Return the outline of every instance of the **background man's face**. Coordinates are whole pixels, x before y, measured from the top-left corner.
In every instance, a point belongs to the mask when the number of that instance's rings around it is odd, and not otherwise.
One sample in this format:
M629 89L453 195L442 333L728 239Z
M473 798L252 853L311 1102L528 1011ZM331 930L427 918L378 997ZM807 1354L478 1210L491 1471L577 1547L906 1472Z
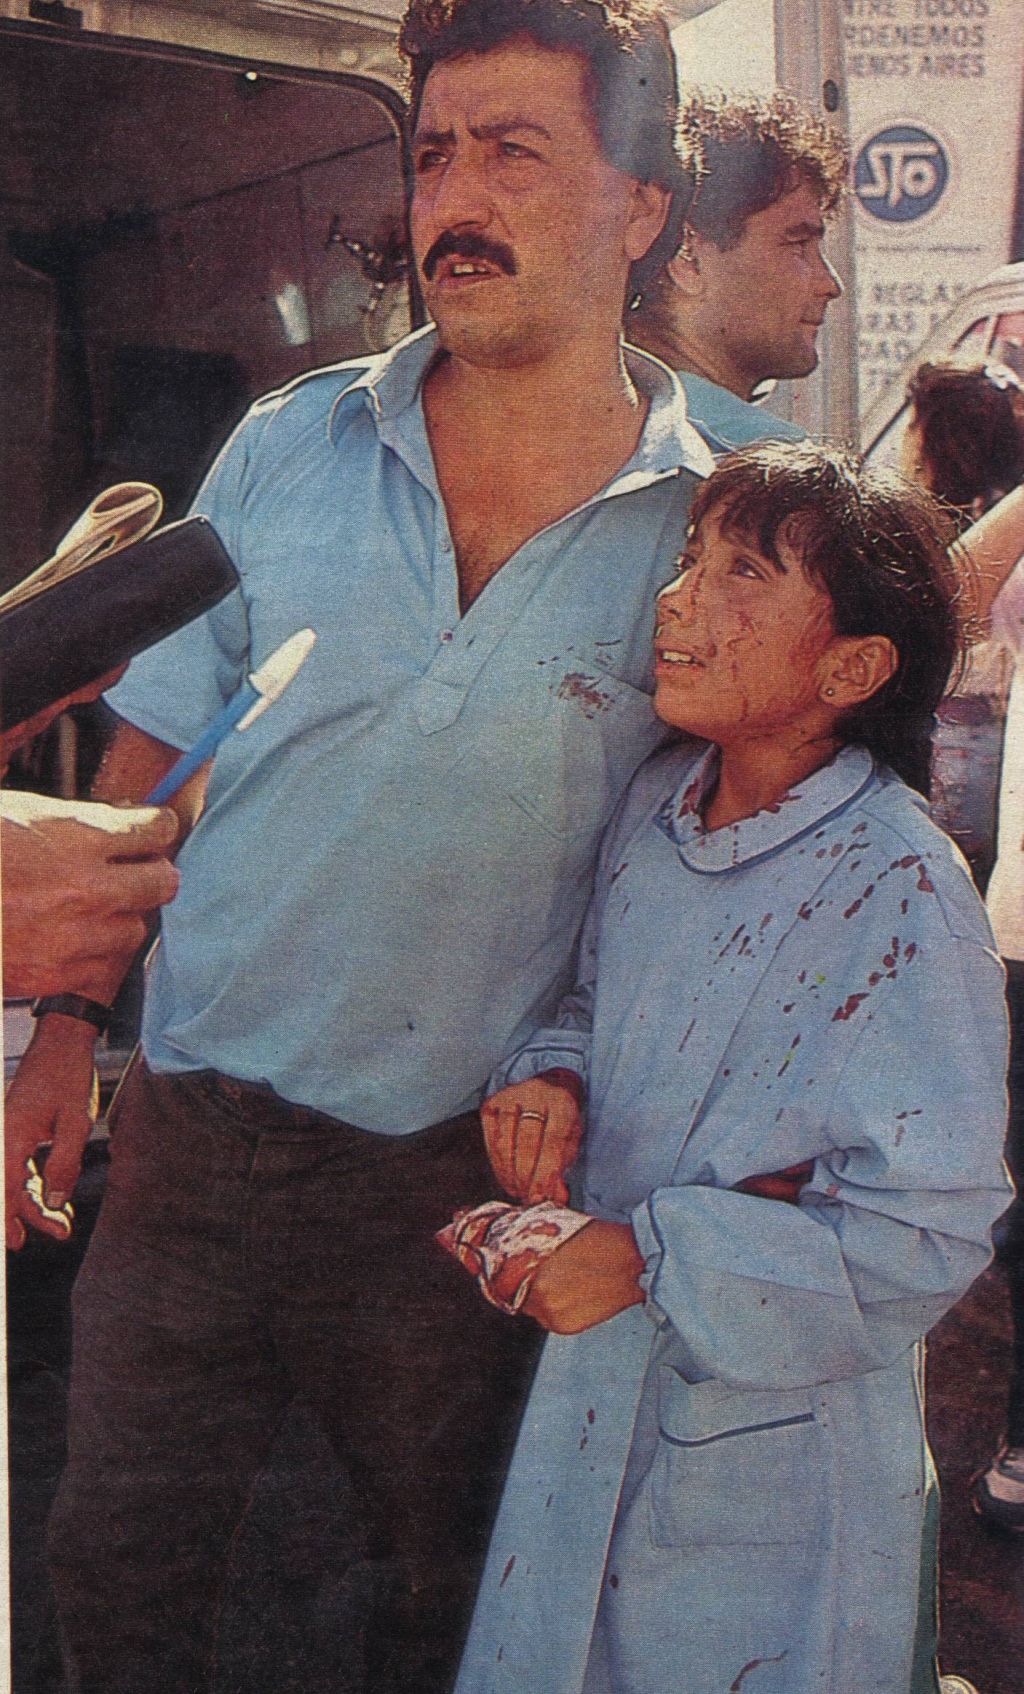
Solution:
M607 162L598 139L586 90L587 67L580 55L539 47L524 37L481 54L469 54L438 65L426 80L413 146L415 181L411 212L412 241L425 301L446 349L477 363L509 366L534 362L574 335L617 332L636 235L631 216L638 188L634 180Z
M841 283L820 249L825 230L817 191L805 181L750 218L738 243L724 251L697 237L697 248L703 286L699 309L699 334L736 380L729 384L746 398L757 384L769 378L798 378L808 375L818 363L817 338L828 304L842 293Z

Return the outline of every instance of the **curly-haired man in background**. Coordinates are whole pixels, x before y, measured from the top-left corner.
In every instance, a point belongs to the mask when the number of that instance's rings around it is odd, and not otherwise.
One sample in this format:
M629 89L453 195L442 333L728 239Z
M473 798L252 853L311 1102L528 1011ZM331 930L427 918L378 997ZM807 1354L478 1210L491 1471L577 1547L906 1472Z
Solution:
M651 351L680 373L692 418L716 454L766 438L798 439L804 431L753 402L755 391L768 380L806 377L818 363L817 340L828 306L842 294L842 284L822 251L827 219L836 207L844 185L848 155L842 135L784 91L765 96L694 91L684 101L677 132L677 150L689 193L682 242L626 321L626 338Z

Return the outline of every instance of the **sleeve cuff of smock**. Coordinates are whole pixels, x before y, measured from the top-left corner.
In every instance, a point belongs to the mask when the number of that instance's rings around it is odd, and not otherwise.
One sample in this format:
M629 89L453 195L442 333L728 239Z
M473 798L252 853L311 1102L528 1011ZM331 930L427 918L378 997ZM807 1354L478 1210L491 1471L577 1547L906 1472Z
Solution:
M663 1257L663 1246L655 1230L650 1211L649 1201L644 1201L635 1207L630 1217L630 1223L639 1250L645 1261L644 1269L639 1278L639 1284L645 1294L645 1308L651 1320L660 1325L666 1324L669 1320L652 1296L652 1286Z

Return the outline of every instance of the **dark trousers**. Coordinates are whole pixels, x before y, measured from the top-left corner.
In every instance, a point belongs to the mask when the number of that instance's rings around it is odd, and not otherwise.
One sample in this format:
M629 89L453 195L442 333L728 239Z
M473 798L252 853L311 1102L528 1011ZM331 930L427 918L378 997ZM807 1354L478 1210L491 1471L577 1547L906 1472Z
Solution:
M1011 1446L1024 1446L1024 961L1006 959L1007 995L1010 1017L1009 1112L1006 1157L1018 1194L1006 1216L1000 1256L1007 1271L1012 1310L1014 1347L1008 1406L1008 1439Z
M114 1113L109 1191L76 1289L68 1467L50 1524L51 1564L73 1689L85 1694L197 1694L207 1687L216 1650L217 1610L230 1550L254 1480L288 1403L299 1394L315 1413L353 1480L364 1553L373 1573L363 1635L366 1689L381 1694L442 1694L453 1680L489 1531L540 1334L486 1306L471 1279L432 1239L456 1206L496 1194L474 1114L399 1139L371 1135L206 1072L176 1078L155 1076L140 1062L126 1080Z

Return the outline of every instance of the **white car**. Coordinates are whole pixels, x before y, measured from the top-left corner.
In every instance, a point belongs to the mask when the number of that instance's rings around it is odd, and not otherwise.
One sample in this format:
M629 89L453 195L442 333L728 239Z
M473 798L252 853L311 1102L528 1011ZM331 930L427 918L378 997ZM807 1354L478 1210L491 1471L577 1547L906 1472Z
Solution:
M884 463L897 463L907 411L906 390L910 379L921 363L951 358L967 364L988 361L1008 366L1024 381L1024 261L1002 266L960 297L946 317L936 324L911 358L874 399L862 419L860 430L861 449L869 458L879 457Z

